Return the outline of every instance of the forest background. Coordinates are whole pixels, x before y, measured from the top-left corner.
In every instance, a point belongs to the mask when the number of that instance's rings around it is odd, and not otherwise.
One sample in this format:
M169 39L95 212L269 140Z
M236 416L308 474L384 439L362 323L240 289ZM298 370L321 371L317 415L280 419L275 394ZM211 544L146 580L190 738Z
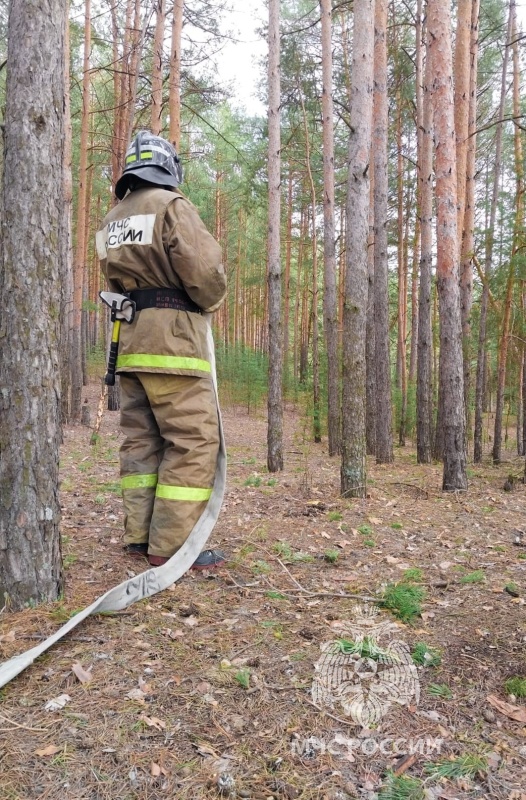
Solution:
M241 796L344 800L350 797L524 800L524 486L518 487L525 447L525 309L522 39L515 1L403 2L269 2L268 64L261 63L261 114L244 111L218 79L227 13L214 0L72 4L66 26L61 0L49 0L49 18L35 0L11 0L8 62L0 70L0 90L6 99L0 290L0 598L0 649L7 659L48 636L132 568L120 546L122 508L116 476L120 435L116 413L96 420L94 437L79 423L85 405L97 407L110 323L97 297L102 283L93 238L111 204L126 145L136 129L149 128L175 142L186 168L185 190L220 243L229 277L229 297L215 319L220 389L229 446L229 487L214 535L232 558L220 576L193 576L113 617L95 616L1 692L0 788L5 797L161 797L214 798L234 781ZM390 613L407 643L423 689L420 708L396 704L382 731L440 738L442 751L430 753L361 752L349 758L311 749L312 741L349 734L349 721L312 704L313 663L325 638L346 635L360 597ZM45 704L66 691L66 707L48 713ZM1 38L5 57L7 16L3 5ZM118 389L109 391L110 408L118 407Z
M101 359L108 348L108 313L98 300L101 274L93 240L107 210L116 202L113 190L132 133L146 127L176 144L186 168L186 190L221 245L229 279L228 299L215 317L221 391L250 407L268 397L268 471L283 469L283 399L292 399L311 422L313 442L327 433L329 455L341 454L341 496L365 497L367 492L367 454L380 465L394 461L394 441L416 443L417 463L444 462L442 487L446 492L468 489L467 452L479 463L489 442L493 463L499 464L515 430L515 445L519 457L526 448L524 154L521 98L522 40L515 4L461 0L454 12L436 1L356 0L333 8L328 0L319 4L269 2L267 80L260 83L268 118L248 115L216 79L222 47L229 37L219 25L227 6L206 2L71 6L65 40L55 40L65 59L41 86L34 103L50 90L50 104L38 116L30 98L37 87L24 58L29 31L19 34L17 12L25 7L12 2L7 71L2 275L5 312L1 379L21 393L14 405L7 395L3 422L8 440L25 415L29 428L36 423L24 388L33 382L39 394L45 383L54 381L55 340L59 340L61 422L80 422L83 388L88 382L88 360ZM8 220L26 214L27 187L40 187L31 203L37 216L57 192L57 257L47 281L39 281L43 263L30 264L36 250L24 249ZM19 283L16 262L41 294L37 309L46 308L40 338L34 321L28 330L21 308L29 294ZM56 463L59 425L52 405L40 417L57 434L39 460L29 444L30 463ZM20 481L16 443L6 446L2 469ZM22 358L8 343L33 337L34 361ZM17 149L38 147L39 158L13 157ZM110 387L109 408L118 408L118 386ZM35 125L32 139L22 128L27 113ZM55 97L67 87L63 118ZM11 494L28 499L24 480ZM46 125L48 110L57 110L55 125ZM40 361L34 349L50 337ZM39 390L37 362L44 366ZM40 472L42 490L50 474Z
M229 40L227 8L221 3L140 4L130 3L70 5L70 100L73 179L73 278L67 303L70 347L70 371L63 395L64 419L78 419L88 356L101 355L106 346L107 320L98 298L101 280L93 237L113 200L111 188L119 172L126 143L135 129L152 128L176 141L185 167L185 190L222 246L229 277L229 296L216 321L220 374L224 388L235 379L235 396L249 403L266 394L268 338L267 245L267 119L244 111L220 81L222 52ZM473 3L459 3L453 29L469 36L455 36L454 75L457 144L459 152L459 223L465 387L467 440L477 462L490 442L495 462L500 460L501 441L514 438L519 455L524 452L524 287L522 127L522 38L517 27L516 4L493 1L474 9ZM428 295L420 298L422 265L429 257L422 247L422 205L426 179L422 172L424 122L426 15L421 3L393 3L386 4L388 126L387 131L386 286L369 274L367 448L381 460L392 459L392 435L388 425L379 444L379 395L392 397L394 439L400 445L417 438L419 410L422 423L419 460L441 457L439 406L439 301L433 267ZM315 439L326 429L328 375L342 367L329 364L325 346L324 201L323 86L319 4L293 1L281 4L281 219L283 382L285 396L296 399L312 420ZM341 357L346 273L348 148L352 88L353 4L342 3L332 13L334 133L334 234L339 364ZM429 341L421 343L422 363L429 361L430 398L418 396L418 322L427 304L429 320L422 317L421 328L430 327ZM388 385L375 384L373 364L381 341L392 367ZM378 292L386 292L388 331L378 312ZM260 99L266 102L265 64L261 63ZM474 165L465 167L467 147L473 151Z
M72 4L70 11L71 136L73 175L73 278L68 306L70 366L63 395L64 419L78 420L88 358L104 357L108 321L97 297L102 283L93 238L113 200L111 188L119 172L124 148L132 132L145 126L176 138L185 169L185 190L222 246L229 277L229 297L216 322L220 375L223 391L250 405L262 401L266 393L268 360L267 219L267 118L244 111L219 78L223 50L232 53L226 8L220 3L175 4L183 14L182 29L174 32L172 7L125 2L108 7ZM480 16L470 22L469 59L455 60L454 86L457 93L476 78L476 92L463 92L465 110L472 104L467 143L476 148L466 203L471 209L469 239L463 226L464 251L459 255L465 294L462 298L467 440L477 462L489 444L498 462L502 441L524 453L524 293L522 129L522 37L516 27L516 5L497 1L481 3ZM392 2L387 5L388 193L386 228L388 352L392 367L388 386L374 385L375 348L368 347L367 448L381 460L392 459L392 439L377 446L374 429L380 394L392 396L394 440L401 446L418 438L418 408L428 404L419 461L440 458L440 437L436 437L439 390L439 302L433 266L428 295L419 298L421 269L428 255L422 251L422 153L426 20L421 4ZM296 400L312 420L314 438L327 428L328 361L325 348L323 235L324 163L322 136L322 59L319 4L292 2L281 6L281 218L283 381L285 397ZM345 289L347 225L346 217L353 19L352 4L342 3L332 14L334 129L334 233L339 363L341 359ZM418 398L418 324L422 306L429 305L430 336L422 359L430 361L430 400ZM380 317L375 313L374 278L371 274L367 339L371 346ZM174 53L180 54L180 96L174 96ZM265 63L261 63L260 99L266 103ZM466 14L473 4L458 4L458 15ZM174 134L175 117L180 115L180 133ZM377 328L375 340L385 339L385 332Z

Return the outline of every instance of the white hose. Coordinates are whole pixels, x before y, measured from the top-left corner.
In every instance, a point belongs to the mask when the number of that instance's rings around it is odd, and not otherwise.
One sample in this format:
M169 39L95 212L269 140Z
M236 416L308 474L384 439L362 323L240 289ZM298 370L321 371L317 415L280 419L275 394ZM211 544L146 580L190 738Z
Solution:
M223 501L226 481L226 451L218 399L214 344L212 335L209 315L205 315L208 326L207 337L212 376L218 411L220 445L212 494L203 513L195 525L186 541L175 555L171 557L165 565L150 569L120 584L107 592L90 605L79 612L47 639L29 650L14 657L0 665L0 689L30 665L39 656L81 623L85 618L94 613L120 610L143 598L151 596L165 589L181 578L192 565L204 547L217 521Z

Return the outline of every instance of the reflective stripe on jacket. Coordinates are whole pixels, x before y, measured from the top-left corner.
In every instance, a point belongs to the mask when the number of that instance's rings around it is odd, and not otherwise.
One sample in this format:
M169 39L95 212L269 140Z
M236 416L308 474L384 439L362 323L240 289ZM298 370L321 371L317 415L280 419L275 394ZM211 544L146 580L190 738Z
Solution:
M215 311L226 297L226 276L221 261L221 248L205 227L193 204L179 192L153 187L130 192L104 219L102 229L96 235L97 252L110 289L117 292L127 292L135 289L166 288L184 289L195 303L205 312ZM117 366L118 372L150 372L210 376L206 338L206 323L201 314L173 309L147 308L137 312L133 323L121 325Z

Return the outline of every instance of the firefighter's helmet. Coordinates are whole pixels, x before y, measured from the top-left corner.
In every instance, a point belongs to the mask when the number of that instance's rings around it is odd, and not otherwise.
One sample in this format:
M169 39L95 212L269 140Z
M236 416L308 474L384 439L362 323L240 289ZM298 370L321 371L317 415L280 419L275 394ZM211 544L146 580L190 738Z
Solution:
M183 181L183 172L179 157L174 147L162 137L155 135L148 131L143 130L138 132L126 151L124 170L115 187L115 193L118 199L122 199L130 187L131 180L134 176L148 183L169 187L178 187Z

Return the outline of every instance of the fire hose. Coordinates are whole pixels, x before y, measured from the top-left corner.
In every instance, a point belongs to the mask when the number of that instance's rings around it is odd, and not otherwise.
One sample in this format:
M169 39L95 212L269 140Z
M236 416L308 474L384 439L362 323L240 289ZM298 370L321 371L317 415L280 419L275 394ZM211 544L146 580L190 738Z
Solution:
M211 371L218 411L220 445L212 493L205 509L183 545L168 561L165 565L150 569L121 583L104 594L87 607L80 611L48 638L34 647L0 664L0 689L33 663L35 659L50 648L89 616L96 613L119 611L142 599L156 594L174 583L182 577L192 565L204 547L217 521L223 500L226 481L226 452L217 391L217 383L214 345L209 315L204 315L207 322L207 341Z

